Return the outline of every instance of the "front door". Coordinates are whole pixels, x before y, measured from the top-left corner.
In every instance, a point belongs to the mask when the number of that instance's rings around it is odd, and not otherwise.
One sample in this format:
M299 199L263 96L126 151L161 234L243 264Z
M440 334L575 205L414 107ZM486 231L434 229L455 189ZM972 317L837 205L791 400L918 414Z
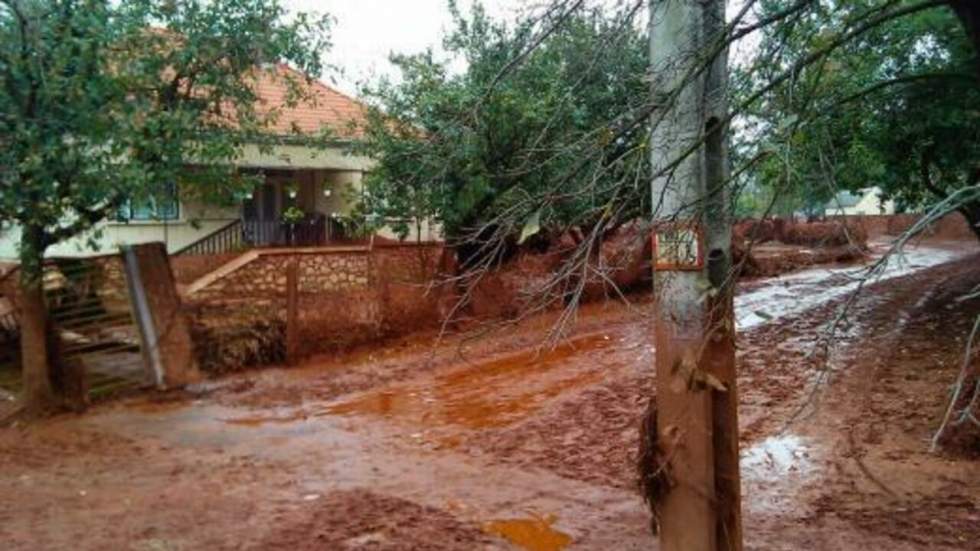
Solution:
M267 246L279 244L282 239L281 233L280 214L282 207L281 186L275 181L267 178L265 182L254 189L252 195L243 202L242 218L245 237L246 241L255 246Z

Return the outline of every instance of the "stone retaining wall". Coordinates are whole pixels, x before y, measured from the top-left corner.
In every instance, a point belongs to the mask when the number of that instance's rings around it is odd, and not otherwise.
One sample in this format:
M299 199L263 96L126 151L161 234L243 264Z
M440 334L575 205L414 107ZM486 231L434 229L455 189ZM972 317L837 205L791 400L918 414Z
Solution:
M366 288L370 285L371 269L371 258L369 252L335 252L326 249L320 252L301 252L297 253L281 252L260 253L254 260L216 280L194 293L190 298L191 302L222 300L252 299L262 297L284 297L286 293L286 273L289 266L295 262L299 268L299 288L301 293L339 292Z
M304 354L313 354L348 347L388 336L436 326L441 322L442 293L449 291L434 284L445 267L442 245L389 245L370 248L259 251L257 257L213 281L184 299L193 321L195 339L198 343L198 361L211 372L232 370L254 364L277 363L283 359L283 343L286 314L286 273L292 263L298 266L299 334Z
M298 258L299 266L299 289L301 294L306 293L339 292L356 290L369 288L371 276L371 255L367 252L330 255L303 255Z

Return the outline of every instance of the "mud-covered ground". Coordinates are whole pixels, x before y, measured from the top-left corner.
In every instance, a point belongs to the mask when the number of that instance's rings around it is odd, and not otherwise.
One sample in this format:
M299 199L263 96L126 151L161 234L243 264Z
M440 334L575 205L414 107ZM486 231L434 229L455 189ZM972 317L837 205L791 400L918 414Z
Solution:
M0 429L0 541L3 549L263 550L364 549L649 549L655 546L643 505L633 489L633 455L639 417L654 390L650 303L585 306L569 339L556 348L543 347L554 317L541 317L489 333L436 339L424 334L338 357L319 358L300 368L258 370L209 383L189 393L135 398L33 425ZM859 295L844 318L839 315L860 268L824 268L743 284L737 300L746 547L761 550L980 549L980 463L962 454L927 452L980 301L955 301L980 282L980 258L974 243L920 246ZM827 353L812 353L838 317L842 320Z

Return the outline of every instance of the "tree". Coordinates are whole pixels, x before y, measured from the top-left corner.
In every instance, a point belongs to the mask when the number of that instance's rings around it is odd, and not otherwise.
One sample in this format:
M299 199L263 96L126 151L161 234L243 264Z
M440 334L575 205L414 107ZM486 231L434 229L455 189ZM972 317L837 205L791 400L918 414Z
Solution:
M441 223L450 240L482 239L506 224L502 233L515 238L527 220L537 220L557 228L572 225L594 226L601 215L601 208L615 192L615 184L630 174L649 172L642 154L623 159L620 152L641 150L648 137L638 127L616 137L623 108L643 101L647 86L644 77L647 61L646 35L635 19L638 9L610 15L605 8L582 9L571 14L557 9L536 20L525 19L512 26L491 19L478 3L468 19L450 2L455 28L443 41L451 60L438 60L433 52L392 58L401 73L400 82L383 81L364 90L371 103L362 151L379 162L366 181L362 215L373 215L379 224L391 219L432 219ZM607 173L605 181L594 181L591 170L574 170L577 145L588 143L607 148L609 153L593 162ZM565 200L542 209L541 197L561 194ZM647 203L634 202L630 209L638 217ZM465 62L465 69L458 73L451 69L453 60Z
M20 227L20 281L24 401L28 410L37 413L56 404L46 336L49 332L41 279L45 251L54 244L92 229L102 220L114 216L123 201L152 198L163 187L179 182L188 192L222 198L243 183L229 164L245 142L255 139L277 114L275 110L256 108L255 74L266 63L289 63L308 75L317 75L323 66L319 56L327 45L328 19L302 14L288 21L279 0L137 0L121 3L104 0L3 0L0 4L0 193L0 221ZM301 99L301 87L294 81L290 101Z
M742 147L757 150L759 133L772 137L763 147L771 147L775 153L761 164L757 173L762 183L791 205L812 204L820 207L842 189L854 190L876 184L902 205L918 207L945 199L957 190L980 184L980 166L976 161L980 148L980 86L972 65L977 54L952 11L943 8L917 12L879 26L836 49L820 62L804 68L791 80L776 88L750 113L758 125L752 134L743 135ZM817 13L817 17L774 25L763 32L769 41L782 47L791 60L816 47L839 27L875 6L868 1L851 1ZM756 64L744 68L743 78L757 87L773 76L768 58L764 66ZM980 201L964 202L959 208L980 238Z

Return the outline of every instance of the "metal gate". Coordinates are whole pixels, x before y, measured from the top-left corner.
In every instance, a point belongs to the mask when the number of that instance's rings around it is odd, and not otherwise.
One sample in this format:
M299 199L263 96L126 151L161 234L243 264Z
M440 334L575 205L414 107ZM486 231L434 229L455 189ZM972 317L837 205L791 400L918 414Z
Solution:
M140 338L132 313L122 262L118 254L84 259L56 259L48 265L45 271L45 292L50 319L60 336L62 360L67 363L78 362L85 368L90 394L93 398L145 382L146 374L140 348Z
M58 337L60 361L65 365L78 365L84 369L90 398L97 398L123 390L140 386L147 381L139 335L132 313L122 261L119 254L87 258L60 258L47 261L44 269L43 282L49 319ZM13 392L18 391L19 377L11 376L10 369L19 372L19 365L9 365L17 361L18 354L13 353L0 360L8 365L0 365L0 385ZM0 320L1 331L9 349L19 345L19 333L15 316L9 315ZM19 277L16 272L9 277Z

